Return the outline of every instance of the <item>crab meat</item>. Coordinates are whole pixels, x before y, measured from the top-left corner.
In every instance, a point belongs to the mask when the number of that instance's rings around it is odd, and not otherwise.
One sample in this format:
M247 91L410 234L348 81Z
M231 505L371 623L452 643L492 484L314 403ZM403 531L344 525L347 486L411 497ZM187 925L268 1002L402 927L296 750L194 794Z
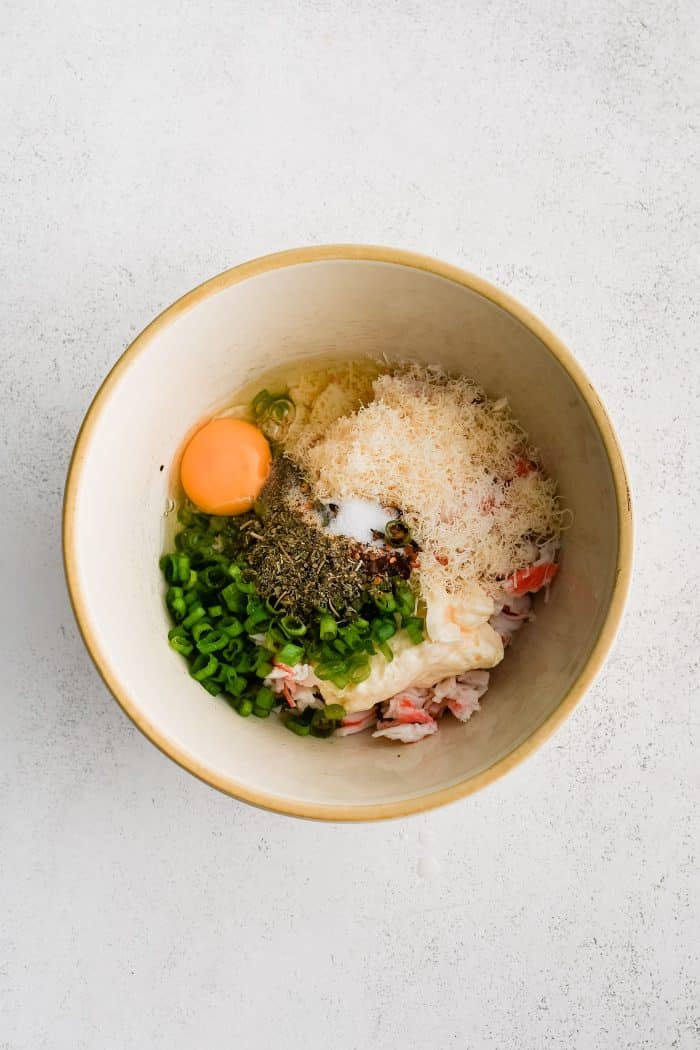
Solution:
M516 570L511 577L507 578L503 584L503 590L507 595L519 597L529 593L534 593L548 586L558 573L560 566L556 560L558 547L554 541L548 541L539 550L539 555L536 561L524 568Z
M434 718L442 717L446 708L461 721L467 721L475 711L480 710L479 700L488 689L489 673L484 670L473 670L458 676L445 679L434 686L432 691L433 698L426 708L429 714Z
M314 688L318 682L310 664L299 664L292 666L278 662L273 667L272 671L264 680L264 684L278 694L282 694L290 707L303 710L309 707L323 707L323 702L315 693Z
M529 593L519 596L507 596L506 601L489 620L489 624L500 636L505 648L511 642L513 633L519 630L524 624L533 618L532 609L532 599Z
M432 689L418 688L403 690L382 705L382 720L377 723L378 728L372 735L376 738L382 737L405 743L414 743L437 731L437 723L423 705L430 700Z
M427 723L431 721L431 717L423 708L424 703L429 700L432 691L428 689L414 690L405 690L397 694L384 704L382 708L382 719L389 721L394 720L409 723ZM419 696L415 694L424 694Z
M376 724L377 718L376 707L370 709L352 713L344 718L336 732L335 736L348 736L365 730Z
M373 738L383 738L408 744L417 742L427 736L437 732L438 727L436 722L431 718L427 722L417 723L410 723L394 721L377 723L380 728L372 734Z

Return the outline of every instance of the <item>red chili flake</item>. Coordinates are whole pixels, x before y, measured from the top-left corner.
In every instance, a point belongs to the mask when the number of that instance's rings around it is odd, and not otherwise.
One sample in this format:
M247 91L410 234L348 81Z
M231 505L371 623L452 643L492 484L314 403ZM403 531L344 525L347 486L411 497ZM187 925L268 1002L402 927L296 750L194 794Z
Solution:
M523 457L519 457L516 462L515 469L515 474L520 477L525 476L538 470L538 467L536 463Z

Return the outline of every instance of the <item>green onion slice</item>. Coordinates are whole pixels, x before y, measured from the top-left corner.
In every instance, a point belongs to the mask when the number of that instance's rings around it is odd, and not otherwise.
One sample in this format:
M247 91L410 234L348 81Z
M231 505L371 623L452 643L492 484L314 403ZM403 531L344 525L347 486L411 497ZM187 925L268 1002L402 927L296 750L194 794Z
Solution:
M385 535L388 542L395 546L404 546L411 542L412 536L411 530L407 524L400 519L392 519L385 525Z

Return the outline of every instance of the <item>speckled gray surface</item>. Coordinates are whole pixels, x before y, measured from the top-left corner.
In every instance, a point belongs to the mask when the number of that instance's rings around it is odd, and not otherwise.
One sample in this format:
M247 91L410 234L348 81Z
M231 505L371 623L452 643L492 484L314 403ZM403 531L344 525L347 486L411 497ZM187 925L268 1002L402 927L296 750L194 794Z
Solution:
M698 357L698 7L694 0L463 3L330 1L52 5L29 0L4 3L2 234L2 633L0 1049L5 1050L184 1050L193 1046L378 1048L692 1048L700 1043L697 852L698 808ZM174 766L137 733L106 693L81 646L65 594L60 559L60 498L72 441L95 388L123 347L154 314L194 284L231 264L278 248L340 240L378 242L419 249L475 270L521 298L570 344L607 403L625 448L636 500L637 574L615 653L574 717L535 757L480 795L424 817L375 826L320 826L254 811L211 791Z

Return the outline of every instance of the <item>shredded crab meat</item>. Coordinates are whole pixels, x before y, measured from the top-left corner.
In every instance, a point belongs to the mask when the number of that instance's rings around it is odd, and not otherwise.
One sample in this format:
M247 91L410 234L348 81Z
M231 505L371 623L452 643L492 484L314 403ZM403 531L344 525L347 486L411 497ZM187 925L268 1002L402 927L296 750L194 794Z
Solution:
M323 706L323 700L317 696L315 688L318 682L310 664L299 664L292 666L283 663L277 662L270 673L264 680L264 684L278 695L282 694L290 707L303 711L308 707L319 708Z
M535 618L532 609L532 599L529 593L521 596L507 596L504 601L497 606L497 610L489 620L490 626L499 634L505 648L511 643L513 634L519 630L524 624Z
M378 723L379 728L372 734L373 738L384 738L394 741L405 743L416 743L425 737L436 733L439 725L432 719L425 723L402 723L398 722Z
M418 700L404 692L397 694L384 704L382 710L382 720L410 723L430 723L433 719L423 708L424 699ZM420 692L429 693L429 690L421 690ZM412 690L414 694L418 690Z
M381 706L381 716L373 736L412 744L437 731L437 723L447 710L460 721L466 722L474 712L480 710L479 700L487 690L489 681L489 672L484 670L475 670L443 679L430 688L408 689L397 694Z
M375 725L377 721L377 714L376 707L367 710L353 713L345 717L336 731L336 736L346 736L363 731Z
M485 671L473 671L453 679L448 679L438 685L436 689L436 697L444 698L447 707L452 715L460 721L465 722L480 708L479 700L487 690L488 686L489 674Z

